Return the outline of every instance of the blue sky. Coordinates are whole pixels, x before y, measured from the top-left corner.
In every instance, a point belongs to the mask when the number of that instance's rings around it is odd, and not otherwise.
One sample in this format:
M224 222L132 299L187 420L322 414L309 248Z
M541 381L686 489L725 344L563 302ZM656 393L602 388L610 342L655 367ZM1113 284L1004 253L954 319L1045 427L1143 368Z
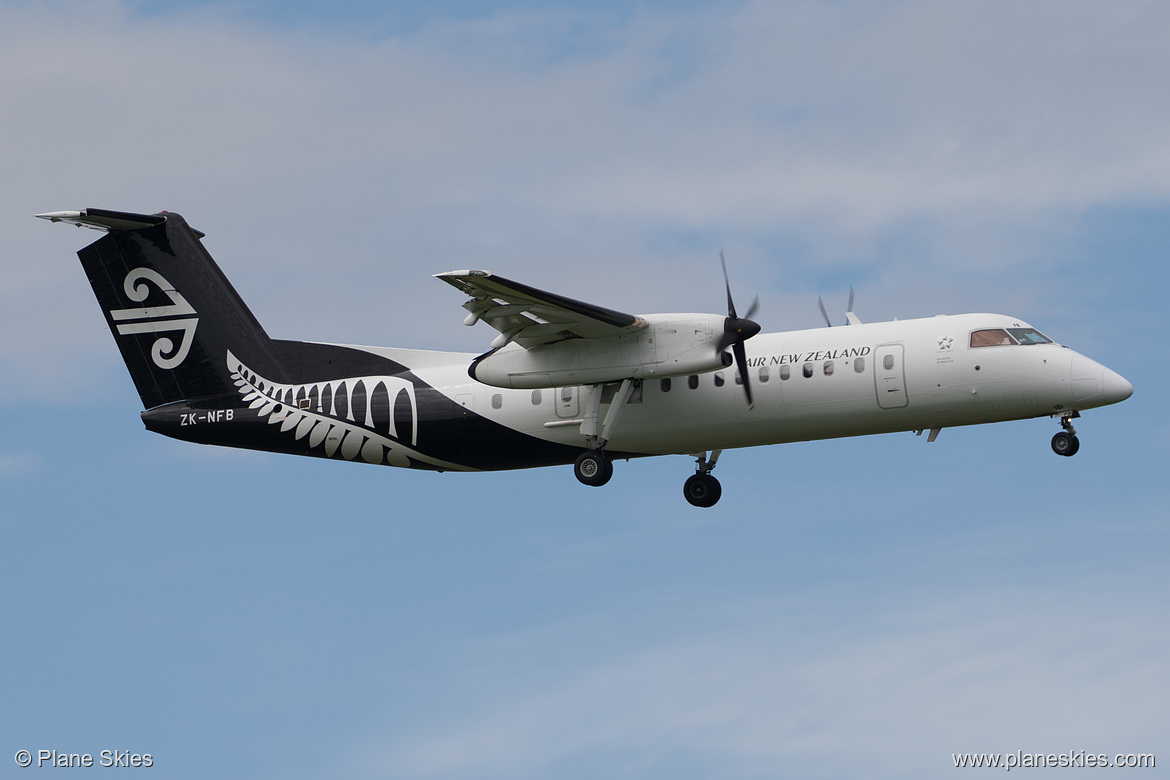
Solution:
M1166 454L1170 431L1162 413L1170 225L1170 111L1164 98L1170 10L1144 3L781 3L501 4L125 3L0 3L0 264L0 593L3 762L19 750L150 752L165 777L549 778L896 777L945 774L956 752L1152 753L1170 762ZM566 468L498 474L429 474L198 447L150 435L140 426L138 400L73 253L98 235L31 220L36 212L91 207L184 213L274 337L478 351L486 332L462 327L462 299L430 274L476 266L623 311L721 311L720 249L726 251L738 299L759 292L765 330L818 326L817 294L839 320L851 285L865 321L980 310L1014 314L1128 377L1136 395L1077 421L1083 449L1071 460L1050 453L1051 419L944 431L933 445L907 434L726 452L718 465L725 496L714 510L692 510L679 495L691 462L681 456L621 464L604 490L581 488Z

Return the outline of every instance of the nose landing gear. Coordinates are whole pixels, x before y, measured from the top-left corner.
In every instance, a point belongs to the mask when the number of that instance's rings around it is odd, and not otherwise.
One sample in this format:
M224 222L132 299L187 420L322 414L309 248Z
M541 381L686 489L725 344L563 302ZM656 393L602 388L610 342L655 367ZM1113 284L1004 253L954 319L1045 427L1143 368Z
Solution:
M1079 412L1073 411L1061 414L1061 425L1064 430L1054 435L1051 441L1051 447L1056 454L1068 457L1075 455L1079 450L1080 444L1071 420L1079 416Z
M1054 435L1051 442L1052 449L1056 453L1063 456L1074 456L1079 449L1079 441L1075 434L1063 431Z

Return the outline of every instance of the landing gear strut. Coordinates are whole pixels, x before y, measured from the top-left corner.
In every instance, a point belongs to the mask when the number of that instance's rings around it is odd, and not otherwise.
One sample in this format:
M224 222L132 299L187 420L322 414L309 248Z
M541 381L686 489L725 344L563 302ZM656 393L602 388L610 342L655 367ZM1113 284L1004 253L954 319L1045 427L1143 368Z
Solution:
M1056 454L1068 457L1075 455L1079 451L1080 444L1075 431L1071 422L1072 418L1079 417L1079 412L1074 411L1061 415L1061 425L1064 430L1054 435L1051 442L1051 447Z
M689 477L684 484L683 490L685 498L691 505L702 508L712 507L720 499L722 491L720 482L709 473L715 466L722 450L714 450L709 461L705 452L696 458L696 473Z
M612 462L603 450L614 430L621 412L636 388L640 385L640 381L630 378L622 382L599 429L599 416L603 388L601 384L593 385L580 431L586 435L587 449L578 456L574 465L574 474L581 483L590 486L599 487L606 484L614 474Z

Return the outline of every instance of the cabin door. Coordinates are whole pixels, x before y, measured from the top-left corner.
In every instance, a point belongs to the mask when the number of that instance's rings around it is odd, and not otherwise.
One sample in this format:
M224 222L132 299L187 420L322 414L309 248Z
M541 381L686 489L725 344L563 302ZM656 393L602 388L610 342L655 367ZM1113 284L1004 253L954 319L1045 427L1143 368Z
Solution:
M579 415L581 387L577 386L566 386L554 388L557 417L561 419L576 419Z
M904 347L900 344L877 346L874 356L875 389L878 403L881 408L898 408L906 406L908 402L905 384L904 369Z

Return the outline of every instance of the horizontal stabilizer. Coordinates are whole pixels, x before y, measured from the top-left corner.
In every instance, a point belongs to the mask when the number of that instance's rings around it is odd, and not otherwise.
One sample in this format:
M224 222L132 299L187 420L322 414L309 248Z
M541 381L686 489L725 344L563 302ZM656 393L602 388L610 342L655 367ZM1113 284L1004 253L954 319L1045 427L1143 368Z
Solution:
M79 211L63 211L43 213L34 216L54 222L63 222L104 232L119 231L132 231L152 227L163 223L167 220L166 211L155 214L142 214L90 208ZM194 231L200 239L205 235L199 231Z

